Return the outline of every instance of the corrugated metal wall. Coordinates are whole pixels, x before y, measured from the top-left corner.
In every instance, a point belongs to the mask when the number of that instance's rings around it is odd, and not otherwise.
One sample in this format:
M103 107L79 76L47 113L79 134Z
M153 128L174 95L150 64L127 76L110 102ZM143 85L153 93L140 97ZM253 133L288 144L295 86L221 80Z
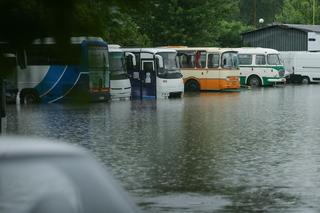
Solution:
M279 51L307 51L307 32L302 31L288 28L288 29L277 26L273 27L262 29L244 34L243 35L243 46L258 47L262 47L275 49Z

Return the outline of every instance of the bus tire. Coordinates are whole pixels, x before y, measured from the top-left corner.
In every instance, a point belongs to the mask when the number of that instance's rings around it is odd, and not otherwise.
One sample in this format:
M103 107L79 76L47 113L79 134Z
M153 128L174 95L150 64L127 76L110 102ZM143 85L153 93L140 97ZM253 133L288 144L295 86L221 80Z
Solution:
M35 91L31 89L26 89L28 90L23 90L20 94L20 104L35 104L40 102L40 100L39 96L36 91Z
M308 76L302 76L301 83L304 84L310 84L310 80Z
M257 76L255 75L253 75L249 77L247 81L248 86L255 87L261 87L262 85L261 79Z
M195 80L188 80L185 84L185 91L188 92L198 92L200 91L200 87L199 83Z

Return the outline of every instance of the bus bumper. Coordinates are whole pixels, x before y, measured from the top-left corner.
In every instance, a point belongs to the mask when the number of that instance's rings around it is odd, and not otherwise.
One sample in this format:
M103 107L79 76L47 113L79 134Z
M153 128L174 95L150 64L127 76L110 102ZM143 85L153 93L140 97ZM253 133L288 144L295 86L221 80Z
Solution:
M274 79L268 79L267 81L271 83L285 83L286 82L286 78L276 78Z

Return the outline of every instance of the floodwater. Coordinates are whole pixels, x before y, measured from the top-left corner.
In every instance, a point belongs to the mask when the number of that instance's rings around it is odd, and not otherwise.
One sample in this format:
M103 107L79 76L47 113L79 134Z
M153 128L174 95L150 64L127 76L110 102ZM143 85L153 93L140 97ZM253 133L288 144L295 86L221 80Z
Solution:
M7 127L7 134L29 135L59 139L69 143L78 144L92 151L97 158L107 166L109 171L115 176L138 204L144 212L229 212L320 212L320 85L308 85L304 86L291 86L246 90L234 93L212 93L188 94L182 99L150 101L125 101L97 104L82 107L66 105L8 106Z

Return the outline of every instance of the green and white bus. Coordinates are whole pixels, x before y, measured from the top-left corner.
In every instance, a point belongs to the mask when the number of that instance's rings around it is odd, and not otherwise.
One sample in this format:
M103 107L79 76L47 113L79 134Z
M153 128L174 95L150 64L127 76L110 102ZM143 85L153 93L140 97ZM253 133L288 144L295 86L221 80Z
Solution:
M239 61L240 75L240 85L246 85L254 87L267 86L271 86L277 83L285 83L286 80L284 75L285 71L284 67L280 60L278 51L273 49L263 48L254 48L245 47L241 48L237 48Z

